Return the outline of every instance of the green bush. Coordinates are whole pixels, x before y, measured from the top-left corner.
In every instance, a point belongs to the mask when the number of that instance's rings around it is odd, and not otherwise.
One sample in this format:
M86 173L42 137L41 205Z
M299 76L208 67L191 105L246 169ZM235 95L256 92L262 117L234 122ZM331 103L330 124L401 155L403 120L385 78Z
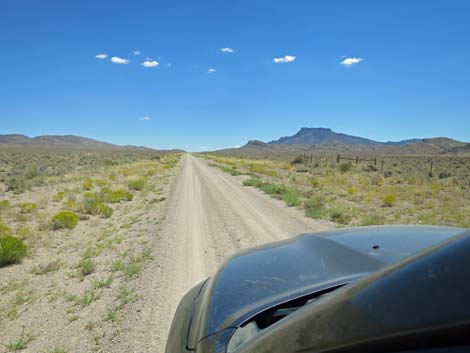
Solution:
M287 189L285 185L281 184L268 183L264 183L260 188L261 190L270 195L273 195L278 198L282 195L286 193Z
M365 215L362 219L360 225L365 226L377 225L381 225L384 224L384 218L376 214L367 214L369 215Z
M86 193L84 198L81 203L79 209L82 213L93 215L98 215L104 218L109 218L112 214L113 210L104 203L103 200L107 200L108 194L98 193L93 194L89 193Z
M90 178L86 178L83 183L83 189L86 190L91 190L93 187L93 180Z
M304 201L304 207L306 216L313 218L320 218L324 209L324 203L322 199L318 197L313 196L308 199Z
M352 168L352 164L350 163L342 163L340 164L339 164L338 168L341 173L345 173L351 170Z
M11 204L10 204L9 200L5 199L5 200L0 201L0 211L2 211L7 210L11 208Z
M120 190L111 191L107 193L104 193L104 194L103 198L105 202L114 203L118 203L122 201L131 201L133 198L133 194L130 192L125 190L119 189Z
M259 179L255 178L249 178L251 179L244 180L243 183L244 186L251 186L259 188L263 185L263 181Z
M11 236L0 236L0 267L19 262L26 256L27 252L27 247L22 240Z
M12 236L13 233L10 227L9 227L5 224L1 222L0 223L0 237L7 236Z
M53 194L52 200L55 202L58 202L63 200L65 196L65 192L63 191L59 191L61 192L57 192L54 196Z
M341 205L337 205L328 210L329 217L331 221L336 222L342 224L348 224L352 219L351 209L349 207Z
M78 222L79 218L75 213L68 211L62 211L55 215L52 220L52 228L55 229L65 229L63 228L71 229L75 228Z
M397 200L395 195L391 194L387 194L383 199L383 205L386 207L391 207L395 205Z
M289 188L283 196L283 199L286 204L290 207L297 206L301 204L301 196L302 196L301 192L297 189L293 188Z
M97 206L97 210L99 215L103 218L108 218L112 216L113 210L112 208L108 206L103 203L99 203Z
M28 203L24 203L20 205L20 213L25 214L31 213L35 211L37 209L37 205L34 203L30 202Z
M85 276L89 275L95 271L96 265L94 261L90 259L84 259L79 262L78 267L79 270L81 275L84 276Z
M128 183L128 188L132 190L140 191L143 190L146 184L146 180L141 178L139 179L130 180Z
M304 160L303 156L298 156L294 158L295 159L291 161L291 163L292 165L297 164L301 164L305 161Z

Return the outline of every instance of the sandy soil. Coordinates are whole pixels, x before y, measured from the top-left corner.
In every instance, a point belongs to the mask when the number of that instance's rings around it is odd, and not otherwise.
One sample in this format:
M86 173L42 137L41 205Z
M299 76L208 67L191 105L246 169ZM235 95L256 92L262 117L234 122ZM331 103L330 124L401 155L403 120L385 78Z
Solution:
M120 333L104 343L106 352L163 352L167 335L173 314L179 301L185 292L200 281L212 275L225 259L241 249L294 236L301 233L326 229L333 227L332 223L305 218L301 210L286 207L282 201L275 200L255 189L242 186L243 176L231 176L218 169L210 167L203 161L191 155L185 155L180 162L176 176L171 187L164 220L156 242L155 260L149 263L134 285L139 296L138 300L126 306L124 318L121 324Z

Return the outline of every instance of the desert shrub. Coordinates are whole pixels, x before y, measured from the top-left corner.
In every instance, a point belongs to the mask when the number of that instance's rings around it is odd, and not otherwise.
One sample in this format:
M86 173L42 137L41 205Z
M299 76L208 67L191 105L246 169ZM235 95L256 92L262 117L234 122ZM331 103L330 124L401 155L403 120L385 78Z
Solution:
M29 202L28 203L24 203L20 205L20 213L25 214L31 213L35 211L37 209L37 205L35 203Z
M267 183L265 183L259 188L263 191L268 194L278 198L282 195L286 193L287 189L285 185L281 184Z
M93 187L93 180L90 178L86 178L83 183L83 189L86 190L91 190Z
M22 240L11 236L0 236L0 267L19 262L26 256L27 252L27 247Z
M0 211L2 211L7 210L11 208L11 204L10 204L9 200L5 199L5 200L0 201Z
M102 187L110 184L109 183L109 182L105 180L101 179L97 179L95 182L96 185L100 187Z
M244 180L243 183L244 186L253 186L258 188L262 186L263 182L262 180L255 178L249 178L251 179Z
M315 188L320 186L320 182L319 181L315 179L311 179L310 181L310 185Z
M382 176L378 175L372 175L370 178L372 186L373 185L378 186L382 186L384 182L384 180Z
M360 225L365 226L377 225L381 225L385 223L383 217L380 216L376 214L366 214L361 220Z
M7 185L7 191L12 191L17 194L19 194L27 191L30 189L30 185L24 177L20 176L14 176L10 177L5 180L5 184Z
M90 259L84 259L79 262L78 267L79 270L81 275L84 276L85 276L89 275L95 271L96 265L94 261Z
M451 177L451 173L446 171L442 172L440 172L439 175L439 179L445 179Z
M302 164L304 161L303 156L298 156L294 158L291 162L291 164Z
M75 199L76 198L70 197L65 201L64 200L63 206L66 210L73 211L77 209L78 207L78 205Z
M385 178L388 178L392 176L393 174L393 172L391 171L384 171L383 174Z
M63 211L58 213L53 217L52 222L52 228L55 229L74 229L77 224L79 219L77 215L75 213L68 211Z
M335 205L330 209L328 210L328 214L331 221L336 222L342 224L348 224L352 219L352 210L351 208L344 205Z
M65 196L65 192L63 191L59 191L61 192L57 192L54 196L53 194L52 200L55 202L58 202L63 200Z
M18 229L16 233L18 237L22 239L26 239L32 236L33 232L32 232L31 228L27 227L22 227Z
M304 207L306 216L313 218L319 218L321 215L323 211L324 206L324 202L320 197L312 196L311 197L304 201Z
M113 210L112 208L108 206L103 203L99 203L97 207L98 214L103 218L108 218L112 216Z
M130 180L128 183L128 188L132 190L140 191L143 190L146 184L146 180L142 178L138 179Z
M352 164L350 163L342 163L338 165L338 168L341 173L345 173L351 170L352 168Z
M113 212L112 208L108 207L104 202L109 195L105 193L99 192L101 193L86 193L79 207L80 211L86 214L94 215L98 215L104 218L110 218Z
M283 197L284 202L290 207L297 206L301 204L301 198L302 194L301 193L298 189L292 188L288 188Z
M395 195L393 194L389 194L385 196L384 195L383 201L383 205L387 207L391 207L396 204L396 202L397 200Z
M133 199L133 195L131 192L124 190L120 189L118 190L112 191L105 193L103 198L105 202L114 203L118 203L122 201L130 201Z
M13 233L10 227L9 227L5 224L1 222L0 223L0 237L8 236L12 236Z

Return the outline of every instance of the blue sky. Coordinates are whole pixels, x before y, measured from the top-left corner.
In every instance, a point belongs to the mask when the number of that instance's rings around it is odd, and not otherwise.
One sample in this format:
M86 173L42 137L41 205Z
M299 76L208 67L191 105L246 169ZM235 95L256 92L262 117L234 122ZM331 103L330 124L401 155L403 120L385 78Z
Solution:
M270 140L295 133L300 127L329 127L336 131L382 140L396 140L414 137L446 136L470 142L470 2L449 0L342 1L338 0L265 1L261 0L200 1L36 0L1 0L0 5L0 133L22 133L31 136L43 134L76 134L120 144L132 144L163 148L181 147L190 150L211 149L240 145L251 139ZM107 54L105 59L95 58L99 54Z

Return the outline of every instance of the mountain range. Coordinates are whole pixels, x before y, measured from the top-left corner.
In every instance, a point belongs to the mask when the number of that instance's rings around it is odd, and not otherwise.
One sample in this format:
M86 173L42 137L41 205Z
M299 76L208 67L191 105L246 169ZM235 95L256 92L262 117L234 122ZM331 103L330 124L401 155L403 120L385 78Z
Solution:
M30 137L19 134L6 134L4 135L0 135L0 147L23 147L46 148L80 149L93 150L146 150L151 151L152 149L146 147L126 145L127 146L120 146L106 142L84 137L72 135L43 135L35 137Z
M328 128L312 128L302 127L297 133L292 136L281 137L280 139L268 142L271 144L292 144L307 145L322 144L326 143L331 144L355 144L370 145L401 146L421 141L421 139L411 139L394 142L391 141L387 142L380 142L361 137L335 132Z
M216 151L216 153L230 155L230 154L250 156L257 156L261 154L277 155L303 153L331 153L382 154L425 155L470 154L470 144L445 137L425 138L423 139L415 138L397 141L392 141L382 142L357 136L350 135L336 132L328 128L313 128L303 127L298 132L291 136L285 136L267 143L257 140L252 140L240 148L234 149L228 149Z

